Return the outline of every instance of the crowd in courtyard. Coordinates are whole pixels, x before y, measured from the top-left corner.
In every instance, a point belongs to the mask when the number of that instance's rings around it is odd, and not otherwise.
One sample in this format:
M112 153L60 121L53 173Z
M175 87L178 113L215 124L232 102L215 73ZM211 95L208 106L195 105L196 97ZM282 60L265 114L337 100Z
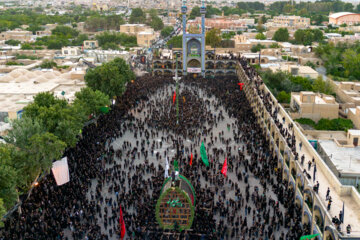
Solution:
M179 95L179 123L176 117L176 104L171 100L175 89L175 81L169 77L154 77L147 75L128 84L126 92L120 97L110 113L99 117L96 122L84 127L76 147L67 149L64 155L68 157L70 173L70 182L62 186L57 186L51 174L45 177L21 206L21 213L16 212L6 220L4 229L0 230L0 239L12 240L25 239L119 239L119 207L122 207L126 228L126 239L209 239L246 239L273 240L298 239L309 232L309 226L301 224L301 212L294 203L294 192L283 179L282 172L278 167L278 160L271 154L267 140L259 125L244 92L240 91L236 77L226 77L205 79L201 78L184 77L181 81L181 89ZM191 230L179 233L169 230L162 230L155 219L155 207L164 179L165 157L169 158L172 165L174 158L173 151L176 141L179 145L179 163L182 175L186 176L194 186L197 199L195 207L195 216ZM262 84L255 71L240 59L242 65L250 78L254 80L257 87ZM201 161L199 150L202 141L206 146L211 166L207 167ZM282 133L296 156L296 142L292 133L284 129ZM257 88L268 109L276 119L277 110L272 107L271 99ZM224 158L228 159L228 177L224 177L220 172ZM188 164L192 152L194 156L192 167ZM281 128L284 123L277 120L276 124Z

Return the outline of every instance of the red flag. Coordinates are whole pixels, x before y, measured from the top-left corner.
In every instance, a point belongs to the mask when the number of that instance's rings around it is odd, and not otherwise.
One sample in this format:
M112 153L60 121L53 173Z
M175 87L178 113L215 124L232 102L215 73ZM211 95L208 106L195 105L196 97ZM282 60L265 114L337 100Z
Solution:
M125 225L123 217L123 213L122 212L121 205L120 207L120 215L119 222L121 230L121 240L124 238L126 232Z
M176 92L174 90L173 100L173 104L175 104L176 96Z
M226 178L227 176L227 161L226 157L221 171L221 172Z
M191 166L192 166L193 154L191 152L190 165Z

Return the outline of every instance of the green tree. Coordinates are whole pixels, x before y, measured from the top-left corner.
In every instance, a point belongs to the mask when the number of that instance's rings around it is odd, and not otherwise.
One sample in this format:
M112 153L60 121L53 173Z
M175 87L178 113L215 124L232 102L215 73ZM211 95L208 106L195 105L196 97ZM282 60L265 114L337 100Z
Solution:
M167 47L168 45L169 47L172 46L174 48L182 48L182 35L178 35L180 36L176 36L172 37L167 43Z
M5 41L5 44L13 46L18 46L21 42L17 40L10 39L10 40Z
M236 35L235 32L230 32L226 33L223 33L221 37L224 39L229 40L234 36Z
M66 146L66 143L62 141L56 136L52 133L46 132L47 133L37 134L33 135L30 139L30 144L28 148L30 155L34 160L34 161L38 162L39 166L42 171L49 171L51 167L54 160L58 160L63 154L63 152Z
M34 119L34 120L27 117L24 117L20 119L16 119L11 122L12 129L8 132L8 134L5 138L6 141L11 144L23 150L25 150L28 145L30 144L29 140L33 135L42 133L46 130L44 128L38 120Z
M168 26L164 27L161 31L161 36L164 38L169 36L173 30L173 27L171 26Z
M34 48L28 43L24 43L21 45L21 49L24 50L31 50Z
M6 209L10 209L16 201L18 196L16 189L17 177L16 170L12 166L11 154L10 150L7 145L3 144L0 144L0 198L4 200L4 205Z
M73 38L78 36L79 35L79 31L77 31L77 30L67 26L59 25L61 26L57 26L54 30L53 28L52 33L54 35L61 36L69 38Z
M72 44L74 46L82 46L84 41L88 40L88 35L84 34L79 34L77 38L73 39Z
M144 23L146 22L146 18L145 14L142 10L141 8L134 8L134 10L133 8L130 16L129 23Z
M292 5L288 4L286 4L283 8L283 12L288 13L290 13L294 11L294 7Z
M196 6L194 7L193 7L190 13L189 19L196 19L194 18L199 17L201 16L200 11L200 7Z
M262 33L258 33L255 37L256 39L261 40L266 40L266 36Z
M3 199L0 198L0 227L3 227L4 226L3 221L3 219L2 221L4 215L6 214L6 210L5 208Z
M270 46L270 48L280 48L280 45L277 43L272 43Z
M95 90L95 91L88 87L84 88L82 88L80 92L75 93L76 98L74 102L74 106L78 108L82 108L86 115L89 115L93 113L97 115L100 114L100 108L109 105L110 101L108 96L102 92L98 90Z
M301 44L299 43L303 43L305 34L305 30L301 29L298 29L294 34L294 36L296 43Z
M156 31L158 31L164 28L164 25L162 21L159 17L155 16L156 17L152 17L150 24L151 27Z
M101 66L89 70L85 76L85 80L88 86L94 90L99 90L107 95L111 97L116 96L121 96L125 90L126 83L135 78L134 74L131 70L128 64L122 59L117 58L112 61L104 64Z
M262 49L267 48L265 46L261 44L256 44L258 45L253 45L251 49L251 52L255 53L260 51Z
M291 96L290 94L285 92L286 91L281 91L277 96L278 101L281 103L290 103Z
M205 41L206 45L210 45L212 47L216 47L220 46L221 41L220 30L215 28L208 31L207 30L205 37Z
M38 93L34 98L34 102L28 105L24 108L24 112L23 117L28 117L34 120L37 120L44 126L45 130L56 135L60 140L64 142L69 146L74 146L77 141L76 137L83 125L86 120L86 116L82 109L78 109L73 107L68 104L66 100L62 100L54 97L52 93Z
M118 49L119 44L126 47L133 47L137 45L137 40L136 36L126 35L128 34L122 33L116 33L104 32L104 33L97 35L96 38L99 42L99 46L105 49L111 48L112 49ZM108 44L112 43L111 44L111 45Z
M289 34L287 28L280 28L274 33L273 40L280 42L284 42L288 41L289 37Z
M52 69L53 67L57 67L57 64L53 61L47 60L45 60L41 63L40 68L45 69Z
M108 42L104 44L103 43L102 48L103 50L107 50L110 49L115 50L119 50L119 48L118 44L117 44L113 42Z
M342 59L343 57L342 63L345 69L344 75L347 77L353 76L356 79L360 79L360 57L360 53L358 53L353 49L347 49L342 55Z

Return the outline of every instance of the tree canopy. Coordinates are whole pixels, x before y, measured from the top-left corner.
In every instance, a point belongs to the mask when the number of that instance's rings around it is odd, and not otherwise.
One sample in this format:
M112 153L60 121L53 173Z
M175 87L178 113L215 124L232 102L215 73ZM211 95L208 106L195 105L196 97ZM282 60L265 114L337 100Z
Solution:
M120 96L125 90L126 83L135 78L134 74L131 70L128 64L122 58L117 58L111 61L93 69L90 69L85 76L85 80L88 86L94 90L99 90L107 95L111 97L116 96Z
M132 47L137 46L137 38L136 36L128 35L124 33L104 32L104 33L96 35L96 39L98 40L99 46L105 49L111 48L112 49L118 49L118 45L120 44L121 46L128 47ZM109 45L109 44L113 44L114 45Z
M289 40L289 34L287 28L280 28L274 33L273 40L280 42L285 42Z
M74 105L78 108L82 108L86 115L95 114L97 115L101 113L100 108L109 105L110 101L108 96L102 92L98 90L95 90L95 91L88 87L84 88L82 88L80 92L75 93L76 98L74 102Z
M177 35L179 36L175 36L170 39L167 43L167 46L170 46L168 47L172 46L174 48L182 48L182 35Z
M355 44L351 44L341 43L335 45L331 43L320 44L315 50L317 56L321 58L323 61L328 74L334 76L334 80L337 80L338 77L343 78L347 78L350 80L360 80L360 64L359 66L360 58L360 42L356 42Z
M169 36L173 30L173 27L171 26L168 26L164 27L161 31L161 36L164 38Z
M130 16L129 23L145 23L146 21L146 16L142 9L140 8L134 8L134 10L133 8Z
M206 32L205 39L205 41L206 45L210 45L212 47L219 47L221 42L220 30L215 28Z
M82 127L82 125L85 120L85 116L81 109L77 109L72 106L68 104L66 100L62 100L54 97L54 95L50 93L40 93L34 97L34 102L28 105L24 108L24 112L23 116L39 121L44 127L46 131L52 133L58 137L59 139L67 144L67 146L74 146L77 141L76 136L79 132Z
M246 11L256 11L260 10L261 11L265 10L265 6L264 3L262 3L257 1L255 2L239 2L237 3L237 7L240 9L242 9Z
M89 18L85 21L84 28L87 31L93 32L100 31L109 30L113 30L117 31L120 29L120 25L124 24L125 22L123 18L121 16L117 15L112 15L108 16L93 16Z
M290 103L291 92L308 91L320 92L327 94L333 94L333 90L329 81L325 81L319 76L316 80L299 76L293 76L289 73L278 71L274 73L270 71L266 71L261 73L262 78L267 86L278 100L283 103Z
M323 40L323 33L321 30L317 29L298 29L295 33L294 35L295 41L297 44L310 45L314 42L319 42Z

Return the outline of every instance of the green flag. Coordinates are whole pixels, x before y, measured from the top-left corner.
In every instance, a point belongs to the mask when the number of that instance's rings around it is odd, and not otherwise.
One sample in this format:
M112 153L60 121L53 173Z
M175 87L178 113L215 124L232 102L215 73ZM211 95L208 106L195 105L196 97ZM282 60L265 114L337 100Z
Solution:
M206 150L204 144L204 142L202 142L202 144L200 148L200 153L202 160L206 166L209 166L209 162L206 154Z
M109 112L109 107L103 106L105 107L101 107L100 110L100 112L105 113L105 114Z
M175 158L174 165L175 171L179 171L178 162Z
M305 240L309 239L309 240L321 234L319 234L318 232L318 234L308 235L303 236L299 239L301 240Z

